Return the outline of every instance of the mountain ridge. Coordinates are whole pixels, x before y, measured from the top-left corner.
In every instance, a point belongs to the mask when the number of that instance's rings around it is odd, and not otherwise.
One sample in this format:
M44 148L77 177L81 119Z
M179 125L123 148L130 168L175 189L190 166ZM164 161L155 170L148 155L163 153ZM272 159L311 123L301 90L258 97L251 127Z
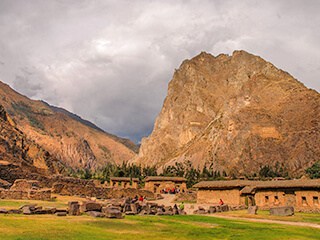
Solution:
M74 169L82 169L87 168L93 170L102 167L108 162L119 164L134 157L136 153L123 144L124 139L117 139L115 136L83 123L87 120L80 121L70 113L68 114L60 109L60 111L39 100L32 100L10 88L9 85L0 82L0 103L20 130L29 138L41 146L54 157L61 160L67 166Z

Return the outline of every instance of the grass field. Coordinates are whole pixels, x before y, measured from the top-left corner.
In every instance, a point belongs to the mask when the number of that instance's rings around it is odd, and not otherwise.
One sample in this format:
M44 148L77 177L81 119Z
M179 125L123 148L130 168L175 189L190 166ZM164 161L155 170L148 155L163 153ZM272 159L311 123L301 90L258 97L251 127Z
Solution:
M88 239L92 240L99 239L123 239L138 240L149 239L155 240L186 239L263 239L275 239L279 240L284 239L320 239L320 233L319 229L304 227L291 226L276 224L250 222L239 220L215 218L214 216L197 216L193 215L185 216L126 216L126 218L121 220L105 219L97 219L85 215L77 217L58 217L54 215L6 215L0 214L0 240L13 239L17 240L48 239ZM258 215L249 215L244 211L229 212L221 213L217 214L238 217L278 220L300 222L320 223L320 214L316 214L296 213L296 215L291 217L282 217L270 216L267 211L258 211ZM56 196L57 198L53 201L8 200L0 200L0 208L18 208L22 205L31 203L47 207L52 207L65 208L69 200L76 200L81 201L85 199L63 196Z
M320 239L319 229L272 224L258 223L221 219L212 217L189 215L191 216L128 216L124 219L120 220L106 219L96 219L88 216L70 217L60 217L48 215L32 215L28 216L20 215L0 215L0 240L13 239L29 240L52 239L89 239L93 240L100 239L112 239L116 240L124 239L137 240L150 239L154 240L187 239L262 239L274 239L278 240L285 239Z

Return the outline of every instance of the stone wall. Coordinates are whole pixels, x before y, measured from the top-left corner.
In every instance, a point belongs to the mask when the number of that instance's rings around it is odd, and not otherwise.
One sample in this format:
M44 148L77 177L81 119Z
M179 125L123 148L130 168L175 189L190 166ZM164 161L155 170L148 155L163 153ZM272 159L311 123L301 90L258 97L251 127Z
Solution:
M148 190L154 193L159 193L164 189L171 189L176 188L176 187L180 189L180 191L186 191L187 189L186 184L185 182L179 183L181 182L177 183L172 181L149 181L145 183L145 185L144 189Z
M299 190L295 192L296 196L296 204L295 208L298 210L305 211L317 210L315 211L320 212L320 190L317 191L313 190Z
M238 189L230 189L226 190L198 190L197 195L197 203L200 204L218 204L220 200L221 199L222 199L224 203L231 206L240 205L241 205L240 196L240 190Z
M255 195L256 205L261 209L268 209L272 207L283 206L293 206L296 210L301 211L320 210L320 191L312 190L296 190L291 192L282 190L278 191L272 191L258 191Z
M275 190L275 191L268 190L266 191L257 191L255 195L254 194L255 203L259 208L260 209L269 209L270 207L287 206L287 199L286 199L284 191L279 191Z
M51 191L50 189L42 190L32 190L28 191L16 190L5 189L1 189L0 192L0 199L5 199L24 200L41 200L46 201L51 200Z
M40 188L40 184L39 181L33 180L19 179L18 178L10 188L10 190L25 191L25 190L38 189Z
M11 189L0 189L0 199L5 199L26 200L50 200L51 198L51 189L40 189L40 184L38 181L32 180L21 179L17 179L10 188Z
M154 198L154 194L148 190L144 190L132 188L123 188L101 187L96 187L93 181L73 178L59 178L53 183L52 188L53 193L64 195L75 196L90 197L94 197L103 199L114 198L129 197L133 197L142 195L148 198Z

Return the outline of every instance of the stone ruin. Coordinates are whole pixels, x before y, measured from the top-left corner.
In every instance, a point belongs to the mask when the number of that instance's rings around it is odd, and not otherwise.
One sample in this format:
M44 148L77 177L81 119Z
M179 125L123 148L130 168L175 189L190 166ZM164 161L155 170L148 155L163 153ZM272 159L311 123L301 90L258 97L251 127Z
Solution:
M133 198L137 195L140 196L144 196L150 199L155 197L153 193L147 190L132 188L118 188L101 186L97 186L94 180L87 180L68 177L57 177L50 180L53 182L46 185L52 185L52 193L63 195L73 196L88 197L95 197L99 199L107 199L129 197Z
M0 209L0 214L22 214L26 215L37 214L49 214L59 216L78 216L84 214L86 214L93 217L123 219L126 215L182 215L186 214L185 212L176 208L169 206L159 205L155 203L148 203L150 202L142 203L138 201L134 202L130 197L125 199L112 199L103 203L92 201L86 201L81 204L77 201L72 201L68 203L68 208L64 209L52 208L53 207L48 208L31 204L22 206L18 209Z
M215 205L209 206L208 210L201 206L197 207L199 208L192 213L196 214L212 214L218 212L224 212L231 211L242 210L246 209L246 206L235 206L233 207L225 204L223 205Z
M6 188L0 188L0 199L6 199L25 200L51 200L51 189L49 189L41 188L40 183L37 181L33 180L17 179L10 188L9 186L11 185L6 185Z

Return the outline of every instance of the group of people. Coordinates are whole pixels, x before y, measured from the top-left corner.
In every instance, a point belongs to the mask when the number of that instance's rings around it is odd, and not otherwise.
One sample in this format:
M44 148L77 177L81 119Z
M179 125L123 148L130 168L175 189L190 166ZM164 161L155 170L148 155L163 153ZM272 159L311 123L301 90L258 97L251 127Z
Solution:
M160 191L161 194L173 194L180 193L180 188L176 187L174 188L165 188Z

